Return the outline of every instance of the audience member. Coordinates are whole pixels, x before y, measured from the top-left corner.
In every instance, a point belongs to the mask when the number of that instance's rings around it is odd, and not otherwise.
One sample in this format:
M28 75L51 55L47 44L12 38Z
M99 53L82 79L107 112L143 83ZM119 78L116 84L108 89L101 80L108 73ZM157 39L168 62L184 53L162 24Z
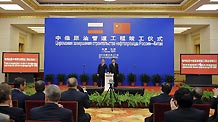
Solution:
M9 116L5 114L0 113L0 122L10 122Z
M218 95L218 88L214 88L213 90L214 96L211 100L210 106L212 110L213 108L214 110L214 115L213 115L209 118L209 122L218 122L218 118L217 114L218 114L217 110L218 102L218 97L217 99Z
M45 82L41 80L37 81L35 83L35 89L36 93L30 96L29 99L30 100L45 100L45 96L44 92L45 86Z
M161 89L162 93L160 95L152 97L150 100L149 106L149 110L152 114L153 112L153 107L154 103L169 103L171 98L169 95L170 91L171 93L172 85L169 83L165 82L161 85ZM153 122L153 114L149 117L145 118L145 122Z
M61 101L77 101L78 103L78 122L90 122L91 118L91 117L87 112L86 114L84 108L89 108L90 106L89 99L86 89L83 89L85 93L80 92L77 88L78 84L77 79L75 78L69 78L68 81L68 85L69 89L66 91L62 93L61 97Z
M193 100L193 104L203 104L202 98L203 92L202 88L198 87L194 87L192 90Z
M17 100L18 102L18 107L24 109L25 109L25 100L28 99L28 96L25 94L23 92L26 87L26 80L24 78L18 77L19 78L15 78L14 85L14 89L12 91L12 100Z
M22 109L13 107L10 107L11 99L11 93L10 86L8 84L4 83L2 84L0 84L0 113L6 114L7 115L16 122L24 122L25 120L25 114ZM0 119L2 118L1 116Z
M31 109L30 114L31 121L32 120L57 120L63 122L72 122L73 120L73 118L72 111L61 107L59 107L58 102L61 96L61 92L58 86L54 85L50 85L46 88L45 93L45 104L44 106L38 107Z
M183 88L179 88L175 93L173 102L171 102L171 104L175 104L170 106L174 106L174 105L178 107L177 109L165 112L164 115L164 122L206 122L206 115L204 111L196 109L197 108L192 108L193 101L193 97L191 93L188 89Z

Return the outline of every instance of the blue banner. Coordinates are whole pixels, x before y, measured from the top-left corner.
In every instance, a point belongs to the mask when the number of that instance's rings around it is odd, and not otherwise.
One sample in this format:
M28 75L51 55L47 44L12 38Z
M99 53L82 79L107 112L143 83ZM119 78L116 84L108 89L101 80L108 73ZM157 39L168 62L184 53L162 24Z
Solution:
M107 66L111 63L111 58L116 58L116 61L119 65L119 71L126 75L126 79L123 85L130 85L127 81L127 76L130 73L135 73L137 77L136 85L142 85L140 78L141 74L145 73L151 76L154 74L160 74L163 79L166 74L174 75L174 19L170 18L47 18L45 21L45 43L44 74L56 74L63 73L67 75L70 73L75 73L79 75L83 73L86 73L90 75L90 79L88 84L92 84L91 75L97 72L97 68L101 61L101 58L105 58Z

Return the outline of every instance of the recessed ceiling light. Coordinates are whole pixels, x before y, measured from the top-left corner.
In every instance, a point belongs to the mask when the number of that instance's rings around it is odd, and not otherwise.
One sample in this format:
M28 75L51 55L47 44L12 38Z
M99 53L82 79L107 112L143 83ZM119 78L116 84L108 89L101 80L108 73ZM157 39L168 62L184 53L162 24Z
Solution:
M115 0L105 0L103 1L110 2L117 1Z
M182 33L192 28L190 27L175 27L174 29L174 33L177 34Z
M45 27L27 27L30 29L38 33L45 33Z
M218 4L206 4L201 6L197 9L195 10L218 10Z
M22 7L16 4L0 4L0 7L5 10L24 10Z

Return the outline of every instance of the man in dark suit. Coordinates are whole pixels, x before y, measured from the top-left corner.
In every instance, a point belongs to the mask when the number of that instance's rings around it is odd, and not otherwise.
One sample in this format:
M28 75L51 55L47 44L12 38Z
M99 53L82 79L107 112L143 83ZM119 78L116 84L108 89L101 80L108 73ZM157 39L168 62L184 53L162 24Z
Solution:
M59 106L58 101L59 101L61 96L61 92L58 86L54 85L50 85L46 88L45 93L45 105L40 107L38 107L31 109L30 114L30 119L33 120L57 120L63 122L71 122L73 121L73 117L72 112L71 110L60 107Z
M214 114L210 117L209 118L209 122L217 122L218 120L218 115L217 117L218 113L217 111L218 101L218 88L214 88L213 91L214 95L212 99L211 98L210 108L213 109L214 109Z
M153 113L153 107L154 103L169 103L171 99L171 97L169 95L170 91L171 93L172 85L169 83L165 82L161 85L161 89L162 93L160 94L161 95L155 96L150 99L149 108L150 113ZM153 114L149 117L145 118L145 122L153 122Z
M114 78L113 76L114 80L114 87L117 87L118 85L118 80L117 82L119 72L119 68L117 62L116 64L116 59L114 58L112 58L112 62L109 66L109 72L114 74Z
M85 112L84 108L89 108L90 106L89 99L86 89L82 89L84 90L84 93L81 92L77 89L78 83L76 78L70 78L67 80L69 89L68 90L63 92L61 96L61 101L77 101L78 103L78 122L90 122L91 118L90 114L86 113Z
M23 110L19 108L11 107L10 108L11 100L11 93L10 86L5 83L4 84L0 84L0 113L5 114L11 117L9 118L12 119L16 122L25 122L25 114Z
M32 95L27 99L31 100L45 100L45 94L44 93L45 85L44 81L40 80L35 82L35 87L36 93Z
M192 108L193 101L193 97L191 93L188 89L184 88L180 88L175 92L174 99L171 103L171 106L178 106L178 108L174 110L168 111L164 113L164 122L206 122L206 115L204 111L203 110L199 110L195 108Z
M98 75L97 73L98 79L98 87L102 87L100 86L104 87L105 83L105 74L108 70L108 68L106 64L105 65L105 61L102 57L101 62L102 63L98 65Z
M25 94L23 92L26 87L26 80L24 78L18 77L19 78L15 78L14 85L14 89L12 91L12 100L17 100L18 102L18 107L24 109L25 111L25 100L28 99L29 96L28 96Z
M192 90L193 100L193 104L203 104L202 98L203 92L202 88L198 87L194 87Z

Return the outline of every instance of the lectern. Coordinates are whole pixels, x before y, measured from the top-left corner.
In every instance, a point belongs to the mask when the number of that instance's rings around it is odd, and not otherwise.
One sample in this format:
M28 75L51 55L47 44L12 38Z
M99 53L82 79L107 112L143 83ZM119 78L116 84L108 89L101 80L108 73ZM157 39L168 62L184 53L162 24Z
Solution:
M112 73L105 73L105 84L104 91L108 91L108 90L110 86L109 81L111 81L112 80L113 82L113 78L114 74Z

